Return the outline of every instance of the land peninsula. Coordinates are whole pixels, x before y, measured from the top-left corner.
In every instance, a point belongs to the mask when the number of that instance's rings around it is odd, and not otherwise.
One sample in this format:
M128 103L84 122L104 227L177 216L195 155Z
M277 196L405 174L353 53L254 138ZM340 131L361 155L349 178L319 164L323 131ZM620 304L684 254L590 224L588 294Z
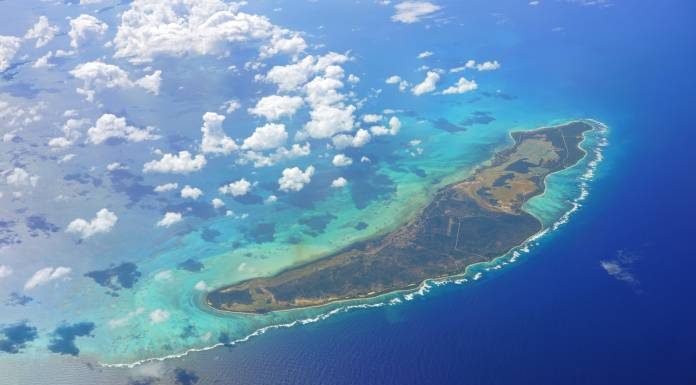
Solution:
M383 293L416 287L425 280L463 273L467 266L499 257L541 230L542 222L522 209L527 200L545 191L545 176L572 166L586 155L580 147L585 132L594 128L591 122L575 121L566 124L538 129L510 133L515 144L496 153L490 161L481 166L469 177L441 188L418 215L392 232L353 244L340 251L283 271L274 276L251 279L212 291L206 297L207 304L217 310L248 313L259 313L326 304L334 301L374 296Z

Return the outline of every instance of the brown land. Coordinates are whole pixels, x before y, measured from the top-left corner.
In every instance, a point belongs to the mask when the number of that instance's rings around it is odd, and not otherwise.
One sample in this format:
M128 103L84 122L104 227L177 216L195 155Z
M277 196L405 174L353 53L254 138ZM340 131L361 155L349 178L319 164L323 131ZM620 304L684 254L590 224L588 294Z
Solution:
M345 249L299 266L292 267L271 277L254 278L210 292L206 299L210 306L219 310L238 312L257 313L320 305L339 300L367 297L387 292L415 287L426 279L460 274L468 265L497 258L541 230L542 225L539 220L522 209L525 202L544 191L544 178L550 174L572 166L586 155L579 146L585 132L594 128L590 123L578 121L531 131L511 133L515 145L497 152L489 164L481 167L466 179L447 186L437 192L430 203L413 219L391 233L351 245Z

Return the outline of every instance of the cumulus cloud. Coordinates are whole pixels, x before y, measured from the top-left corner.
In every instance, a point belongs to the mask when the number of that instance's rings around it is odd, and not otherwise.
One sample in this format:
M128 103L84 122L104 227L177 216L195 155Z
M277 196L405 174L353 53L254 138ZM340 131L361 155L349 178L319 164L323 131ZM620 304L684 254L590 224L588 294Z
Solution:
M180 196L183 198L187 198L191 199L196 200L204 193L201 189L187 185L182 188L180 192Z
M234 197L246 195L251 189L251 183L243 178L239 180L232 182L220 187L218 190L220 193L234 196Z
M179 222L183 220L182 214L177 212L166 212L164 215L156 224L157 227L170 227L170 226Z
M393 75L389 77L385 80L386 85L387 84L397 84L402 81L402 78L400 76L396 75Z
M53 56L54 55L52 51L51 50L44 55L40 57L32 64L32 68L50 68L56 66L53 64L48 62Z
M0 35L0 72L7 70L10 66L12 60L21 46L21 39L17 37L13 36L6 36Z
M219 0L135 0L130 3L129 9L123 12L118 30L113 42L116 58L126 58L132 62L148 62L158 55L166 55L179 57L192 54L203 55L227 53L227 44L253 41L261 42L260 55L265 58L280 53L296 54L305 49L306 44L298 34L274 25L265 17L237 11L239 4L234 2L226 3Z
M100 144L110 139L119 139L131 142L138 142L150 140L155 140L161 137L154 133L154 127L146 127L141 129L133 126L128 125L124 117L118 117L112 114L103 114L96 122L94 126L89 128L87 132L90 142L94 144Z
M471 69L479 71L491 71L499 69L502 65L497 61L486 61L482 63L478 63L474 60L468 60L464 67L468 69Z
M354 161L349 157L344 154L336 154L333 158L332 163L334 166L339 167L343 167L351 165Z
M342 188L346 186L347 185L347 181L345 178L341 177L334 179L331 184L331 187L334 188Z
M127 72L116 65L104 63L100 61L94 61L79 64L69 73L76 78L83 81L83 87L77 89L78 93L84 95L88 101L93 101L97 91L106 88L120 88L125 89L137 86L152 94L158 94L161 81L161 71L156 71L152 74L135 81L131 81Z
M78 48L81 42L85 41L89 35L102 35L108 30L108 25L95 17L87 14L82 14L76 18L70 20L70 24L71 28L67 35L71 38L70 45L73 48Z
M291 117L304 103L302 98L298 96L287 96L273 95L261 98L257 103L255 107L249 109L249 113L256 115L265 117L268 121L274 121L284 117Z
M354 135L345 134L341 134L337 135L332 138L332 142L335 147L340 150L349 147L361 147L368 143L371 139L371 135L367 130L363 129L359 129Z
M222 127L223 123L226 118L222 115L212 112L206 112L203 116L203 125L201 128L202 135L201 150L204 153L220 154L227 155L239 148L235 141L226 135Z
M409 24L419 22L424 18L441 9L441 7L430 2L424 1L405 1L395 5L395 13L391 18L393 21L405 23Z
M626 282L626 283L637 286L639 282L632 272L632 266L637 259L636 255L625 250L618 250L615 258L607 260L601 260L600 265L609 275L620 281Z
M39 48L45 45L51 41L55 36L60 29L56 26L52 26L49 22L47 17L42 15L33 27L28 30L24 36L25 39L36 39L35 47Z
M461 76L455 85L449 87L442 91L443 94L460 94L475 90L479 87L474 80L468 80Z
M401 121L396 117L394 116L390 118L388 123L389 127L379 125L370 127L373 136L392 135L397 135L401 127Z
M414 95L419 96L428 93L433 92L436 88L437 83L440 79L440 75L434 71L428 71L424 80L420 83L414 86L411 91Z
M311 178L315 172L315 168L310 165L303 172L299 167L287 168L282 171L282 176L278 180L279 190L284 191L300 191L307 184L311 182Z
M328 138L340 132L352 131L354 124L354 118L353 114L356 109L354 105L344 106L339 106L321 105L310 111L310 116L311 120L307 122L304 128L307 134L312 138L319 139Z
M283 124L268 123L268 124L256 128L253 134L244 140L241 148L255 151L259 151L277 148L281 146L287 141L288 135L285 129L285 125Z
M230 114L232 113L241 107L240 101L233 99L225 102L220 108L222 110L226 112L224 113Z
M158 193L160 193L175 190L178 188L178 183L173 183L169 182L171 183L167 183L160 185L156 186L153 190Z
M29 174L26 170L20 167L17 167L5 172L5 180L8 185L16 187L35 187L37 183L39 178L38 176Z
M216 209L218 209L225 206L225 203L219 198L213 198L211 202L212 206Z
M307 156L311 153L311 147L308 142L303 145L295 143L289 149L285 147L279 147L273 152L267 155L256 151L247 151L241 154L240 158L237 161L238 164L242 164L253 163L255 168L272 166L281 161L286 160L293 159L298 157Z
M429 57L433 55L433 52L429 51L424 51L420 53L419 53L417 57L419 59L423 59Z
M74 220L70 222L66 230L68 232L77 234L80 238L85 239L97 234L106 233L110 232L118 220L117 215L105 208L103 208L97 212L95 217L90 221L80 218Z
M192 172L201 170L205 166L207 162L203 154L197 154L194 158L189 152L184 150L176 154L167 153L163 155L161 159L148 162L143 165L143 173L172 173L187 174Z
M376 123L382 120L382 115L376 114L366 114L362 116L362 118L363 122L368 123Z
M149 314L150 322L153 324L161 323L169 319L170 317L170 313L162 309L155 309Z
M308 55L301 60L292 64L272 67L262 79L266 82L272 83L277 85L279 91L284 92L297 90L301 86L308 82L311 76L320 72L325 71L328 67L343 63L349 60L348 56L334 52L330 52L325 55L316 57L317 56Z
M68 267L60 266L58 267L49 267L43 268L35 272L24 285L24 290L30 290L50 282L61 278L65 278L71 273L72 269Z
M48 143L49 146L55 148L63 148L68 147L74 144L82 135L80 131L83 127L90 122L86 119L77 119L69 118L63 126L62 129L64 136L60 137L51 138Z

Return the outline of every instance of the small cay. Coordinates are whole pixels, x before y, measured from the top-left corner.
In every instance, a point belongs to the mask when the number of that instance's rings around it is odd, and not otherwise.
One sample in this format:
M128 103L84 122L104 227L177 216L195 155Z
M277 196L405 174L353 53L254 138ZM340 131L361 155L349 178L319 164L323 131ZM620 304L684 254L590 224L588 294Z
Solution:
M321 305L334 301L372 296L397 290L415 287L425 279L454 275L464 272L467 266L499 257L542 229L540 221L522 209L525 202L544 191L544 180L547 175L572 166L584 157L585 153L579 146L585 132L595 128L591 122L578 121L530 131L512 133L515 144L496 153L490 163L477 169L469 178L441 188L418 216L391 233L351 245L342 250L305 264L287 269L272 277L255 278L209 292L206 299L209 306L222 311L258 313Z

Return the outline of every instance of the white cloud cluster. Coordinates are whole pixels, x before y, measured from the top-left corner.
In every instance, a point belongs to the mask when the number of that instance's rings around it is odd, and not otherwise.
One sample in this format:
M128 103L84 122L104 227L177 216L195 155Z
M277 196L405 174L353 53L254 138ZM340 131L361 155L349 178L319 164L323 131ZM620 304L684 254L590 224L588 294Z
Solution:
M424 51L420 53L417 56L418 59L422 59L427 58L433 55L433 52L429 51Z
M42 15L33 27L28 30L24 36L25 39L36 39L35 47L39 48L47 44L55 37L59 30L59 28L50 24L47 17Z
M93 61L79 64L69 73L76 78L83 81L83 87L77 88L77 92L85 96L88 101L93 101L96 91L105 88L121 88L125 89L137 86L142 88L152 94L158 95L161 82L161 71L157 71L133 82L126 71L115 65L106 63L99 61Z
M149 140L155 140L161 137L154 133L154 127L146 127L141 129L133 126L128 125L124 117L118 117L112 114L103 114L96 122L94 126L90 127L87 131L89 142L96 144L100 144L110 139L118 139L133 142L139 142Z
M13 274L13 270L10 266L6 265L0 265L0 279L3 278L5 278Z
M286 132L284 124L268 123L261 127L257 127L252 135L245 139L242 145L242 148L254 151L259 151L273 149L280 147L287 141L288 133Z
M498 61L494 60L495 61L486 61L482 63L478 63L474 60L468 60L464 67L468 69L473 69L479 71L491 71L499 69L501 65Z
M366 130L362 128L356 131L355 135L343 134L336 135L332 138L332 142L335 147L340 150L349 147L361 147L368 143L371 139L370 133Z
M154 192L161 193L170 191L175 190L179 187L178 183L172 182L168 183L167 183L154 187Z
M346 186L347 184L347 180L343 177L338 177L332 181L331 186L333 188L342 188Z
M420 83L414 86L411 91L414 95L419 96L428 93L433 92L436 88L436 86L440 79L439 73L435 71L428 71L426 74L426 78Z
M275 66L270 69L265 76L261 77L265 82L273 83L278 86L278 90L282 92L295 91L304 84L308 82L310 77L315 74L325 71L328 67L343 63L349 60L348 56L334 52L330 52L322 56L316 56L308 55L301 60L295 63L281 66Z
M39 270L34 273L25 284L24 287L25 290L30 290L47 283L65 277L71 273L72 269L68 267L60 266L58 267L46 267Z
M169 227L183 220L182 214L177 212L166 212L164 215L156 224L157 227Z
M238 158L237 163L242 164L253 163L255 168L272 166L281 161L307 156L311 153L311 147L308 142L303 145L295 143L289 149L285 147L279 147L273 152L267 155L256 151L247 151L241 154L239 160Z
M117 215L105 208L103 208L97 212L95 217L90 221L80 218L74 220L70 222L66 230L68 232L77 234L80 238L85 239L97 234L106 233L110 232L118 220Z
M95 17L87 14L82 14L76 18L70 20L70 24L71 28L67 35L71 38L70 45L73 48L78 48L81 42L87 39L88 35L102 35L108 30L108 25Z
M315 168L310 165L303 172L299 167L287 168L282 171L282 176L278 180L279 190L284 191L301 191L305 185L311 182L311 178L315 172Z
M153 324L161 323L169 319L170 317L170 313L162 309L156 309L149 314L150 322Z
M18 167L17 167L5 172L5 180L7 184L16 187L35 187L38 181L39 177L35 175L32 175L22 168Z
M7 70L10 66L12 60L21 46L21 39L17 37L13 36L6 36L0 35L0 72Z
M198 154L194 157L189 152L184 150L176 154L167 153L163 155L161 159L148 162L143 165L143 173L174 173L185 174L200 170L205 166L207 162L203 154Z
M186 185L180 190L180 195L182 198L189 199L197 200L203 193L201 189L187 185Z
M274 121L284 117L291 117L304 103L302 98L298 96L290 96L272 95L261 98L257 103L255 107L248 109L249 113L256 115L265 117L268 121Z
M339 167L343 167L351 165L354 161L349 157L344 154L336 154L333 158L332 163L334 166Z
M394 21L409 24L418 22L422 19L441 9L441 7L428 1L404 1L395 5L395 14L390 18Z
M242 179L230 183L220 187L218 190L220 193L234 196L234 197L246 195L251 189L251 183L246 180L247 179L242 178Z
M385 82L387 84L398 84L399 90L402 92L406 90L410 85L411 84L407 81L402 79L400 76L396 75L391 75L393 76L388 77Z
M131 2L129 9L123 12L118 30L113 42L117 58L126 58L133 62L149 62L158 55L183 56L189 54L207 55L212 54L225 54L227 44L254 41L261 42L260 54L263 58L282 53L296 54L305 49L306 45L301 37L297 34L274 25L265 17L237 11L239 4L234 2L227 3L220 0L136 0Z
M226 135L222 127L225 117L225 116L212 112L206 112L203 116L203 126L201 127L202 139L200 150L204 153L220 154L227 155L238 149L238 146L234 140Z
M379 125L370 127L373 136L393 135L397 135L401 127L401 122L397 117L393 116L388 122L389 126L387 127Z
M455 85L449 87L442 91L443 94L460 94L475 90L479 87L474 80L468 80L461 76Z

